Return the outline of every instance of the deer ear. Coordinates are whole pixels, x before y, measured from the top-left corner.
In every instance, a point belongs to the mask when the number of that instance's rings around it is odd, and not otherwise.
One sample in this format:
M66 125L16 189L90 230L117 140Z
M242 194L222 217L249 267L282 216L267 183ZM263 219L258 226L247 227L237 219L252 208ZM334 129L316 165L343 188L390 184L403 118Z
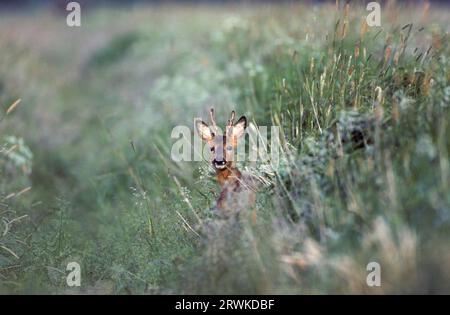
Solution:
M196 126L197 132L201 139L208 142L214 139L214 134L206 123L201 120L196 120L195 124Z
M246 127L247 127L247 120L245 116L241 116L238 121L234 124L232 132L233 137L236 139L244 135Z

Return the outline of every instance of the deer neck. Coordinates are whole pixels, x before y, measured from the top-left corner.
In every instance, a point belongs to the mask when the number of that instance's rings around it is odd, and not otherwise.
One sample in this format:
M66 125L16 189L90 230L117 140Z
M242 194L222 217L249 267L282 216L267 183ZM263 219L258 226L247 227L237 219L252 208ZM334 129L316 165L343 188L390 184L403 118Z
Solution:
M232 168L227 168L223 170L218 170L217 173L217 178L220 185L223 186L227 181L234 180L241 177L242 174L241 173L236 167L230 167Z

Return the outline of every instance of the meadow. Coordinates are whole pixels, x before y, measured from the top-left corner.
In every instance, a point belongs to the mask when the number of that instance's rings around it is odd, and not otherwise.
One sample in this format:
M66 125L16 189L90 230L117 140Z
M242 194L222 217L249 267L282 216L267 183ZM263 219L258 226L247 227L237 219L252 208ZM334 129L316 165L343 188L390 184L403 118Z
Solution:
M44 8L0 13L0 293L101 294L213 294L450 293L450 85L449 8L388 1L382 8L382 26L370 27L364 22L368 12L358 3L315 5L144 6L82 10L82 27L67 27L65 14ZM208 162L174 162L171 158L172 128L181 125L193 127L193 117L207 117L210 106L216 107L218 121L223 127L232 109L257 126L278 126L282 129L280 164L240 162L239 167L265 180L257 196L256 222L243 222L239 229L228 226L211 232L203 227L218 220L210 211L220 191ZM81 287L67 287L67 263L75 261L81 265ZM366 284L368 262L378 262L381 267L381 287L371 287Z

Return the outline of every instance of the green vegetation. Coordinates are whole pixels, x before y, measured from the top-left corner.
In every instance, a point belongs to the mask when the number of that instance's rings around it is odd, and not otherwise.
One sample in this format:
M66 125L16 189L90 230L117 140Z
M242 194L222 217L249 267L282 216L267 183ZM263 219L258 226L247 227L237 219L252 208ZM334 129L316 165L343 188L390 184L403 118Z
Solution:
M2 14L0 21L0 103L3 114L0 123L0 293L135 293L274 293L278 294L329 293L449 293L450 189L450 60L448 40L448 9L394 5L382 12L382 27L367 27L363 22L367 12L357 5L336 9L335 5L311 6L300 5L272 7L139 7L124 11L105 9L83 12L82 28L66 28L63 17L44 11ZM172 128L177 125L193 126L193 117L206 117L209 106L214 104L221 126L233 108L259 126L281 125L283 132L280 164L273 169L264 164L240 166L264 178L268 183L257 196L257 221L234 225L214 219L210 210L219 192L207 162L173 162L170 157ZM67 262L78 261L82 269L82 286L76 289L66 286ZM377 261L382 267L382 287L366 286L367 263ZM362 143L355 146L355 129ZM9 108L18 98L22 100L14 109Z

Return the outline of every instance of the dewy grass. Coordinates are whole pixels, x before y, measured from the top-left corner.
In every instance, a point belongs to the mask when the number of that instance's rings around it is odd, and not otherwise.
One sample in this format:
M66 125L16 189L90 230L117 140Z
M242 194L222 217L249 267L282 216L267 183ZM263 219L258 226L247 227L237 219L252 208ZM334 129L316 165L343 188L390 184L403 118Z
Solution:
M0 19L0 70L0 103L5 105L0 131L0 293L235 293L449 293L450 181L450 87L447 7L390 5L382 11L382 27L370 27L365 21L366 9L355 4L310 6L300 5L232 7L174 6L122 11L100 8L85 16L79 32L67 42L68 30L60 27L59 16L40 11L30 22L28 15L15 12ZM256 125L281 127L279 163L240 163L239 168L253 173L263 182L257 195L255 221L226 222L218 220L211 211L220 191L207 162L175 162L171 160L171 129L177 125L192 126L193 118L203 116L213 104L219 118L235 109ZM67 287L66 265L78 261L82 271L81 287ZM373 261L381 265L381 287L367 286L367 265ZM13 27L18 38L5 31Z

